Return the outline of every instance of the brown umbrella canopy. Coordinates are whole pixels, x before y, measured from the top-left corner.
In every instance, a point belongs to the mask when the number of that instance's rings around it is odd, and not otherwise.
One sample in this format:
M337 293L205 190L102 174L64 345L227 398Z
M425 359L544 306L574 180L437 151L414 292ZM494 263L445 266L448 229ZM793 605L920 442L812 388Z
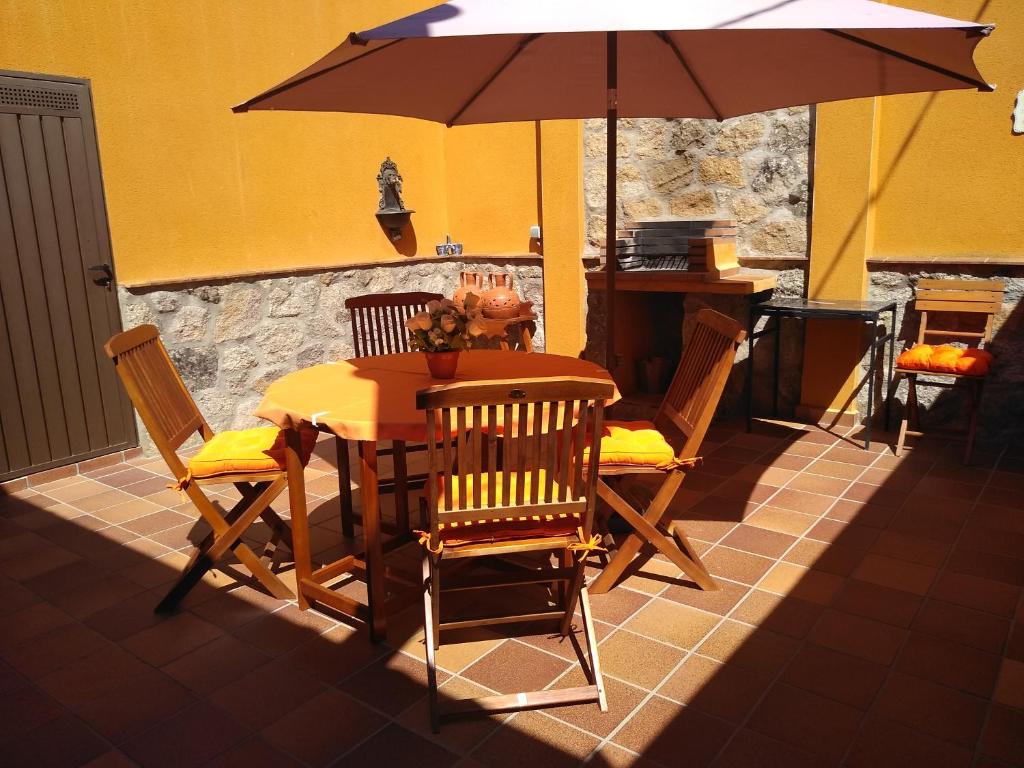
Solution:
M352 34L330 53L293 77L236 107L235 111L266 109L356 112L408 116L454 125L567 118L609 117L608 288L614 288L615 196L615 117L687 117L721 119L757 111L875 95L970 88L992 91L973 63L974 48L993 28L863 0L488 0L455 0L376 28ZM608 364L613 361L610 327Z

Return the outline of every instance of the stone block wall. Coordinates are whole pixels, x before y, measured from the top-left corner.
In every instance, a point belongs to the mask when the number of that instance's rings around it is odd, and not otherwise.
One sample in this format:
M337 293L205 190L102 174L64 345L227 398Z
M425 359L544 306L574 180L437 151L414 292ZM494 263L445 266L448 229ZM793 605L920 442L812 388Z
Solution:
M739 220L738 252L742 256L805 257L807 248L807 218L811 112L806 106L741 116L723 121L688 119L619 119L617 153L618 162L617 189L619 219L696 218L723 215ZM584 122L585 153L584 170L586 218L589 253L596 253L605 235L606 199L606 120L592 119Z
M943 267L869 263L869 298L873 300L895 300L897 304L897 331L896 354L915 343L919 329L919 314L912 309L914 287L920 279L1002 280L1007 285L1003 307L994 320L993 340L989 347L997 361L986 381L979 418L978 442L1021 442L1024 438L1024 327L1024 267L990 265L952 265ZM924 429L956 430L966 427L966 395L960 391L918 386ZM906 401L907 385L903 382L893 400L893 428L897 428ZM875 391L878 419L884 415L884 386L876 382ZM860 413L866 414L867 387L862 387L858 393ZM869 361L865 355L861 366L866 373ZM966 329L970 319L958 318ZM934 322L936 318L930 318L930 327L942 327Z
M124 328L149 323L156 325L189 390L214 430L246 428L260 423L252 414L269 384L291 370L354 356L350 318L344 303L347 298L365 294L419 290L452 295L462 270L510 272L521 299L532 301L539 317L533 343L538 352L544 349L543 270L540 259L425 260L277 277L221 280L200 284L165 285L154 288L118 288ZM138 428L144 450L153 449L142 423Z

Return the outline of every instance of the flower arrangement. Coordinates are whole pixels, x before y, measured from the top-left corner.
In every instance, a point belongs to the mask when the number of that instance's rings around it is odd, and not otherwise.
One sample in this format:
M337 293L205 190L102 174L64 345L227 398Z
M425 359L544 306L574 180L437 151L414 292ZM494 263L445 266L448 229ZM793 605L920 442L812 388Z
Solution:
M411 349L426 352L455 352L472 348L482 337L498 335L504 331L504 327L497 329L483 317L480 307L480 298L470 292L464 299L464 309L460 309L451 299L431 300L424 311L418 313L405 322L410 334L409 340Z

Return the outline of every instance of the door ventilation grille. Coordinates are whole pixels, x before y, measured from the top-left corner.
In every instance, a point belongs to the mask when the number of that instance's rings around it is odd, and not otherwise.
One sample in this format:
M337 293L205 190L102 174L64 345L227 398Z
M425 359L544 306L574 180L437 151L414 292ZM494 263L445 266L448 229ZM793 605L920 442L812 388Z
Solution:
M51 110L63 112L78 112L80 107L78 95L72 91L41 88L37 87L29 88L6 86L0 86L0 105Z

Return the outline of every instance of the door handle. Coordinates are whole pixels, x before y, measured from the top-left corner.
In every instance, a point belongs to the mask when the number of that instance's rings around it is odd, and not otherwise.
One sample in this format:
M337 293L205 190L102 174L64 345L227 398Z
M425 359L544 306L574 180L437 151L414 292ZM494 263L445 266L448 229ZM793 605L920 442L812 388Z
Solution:
M94 273L92 279L95 284L104 287L109 287L113 281L113 274L111 265L105 263L103 264L89 266L88 271Z

